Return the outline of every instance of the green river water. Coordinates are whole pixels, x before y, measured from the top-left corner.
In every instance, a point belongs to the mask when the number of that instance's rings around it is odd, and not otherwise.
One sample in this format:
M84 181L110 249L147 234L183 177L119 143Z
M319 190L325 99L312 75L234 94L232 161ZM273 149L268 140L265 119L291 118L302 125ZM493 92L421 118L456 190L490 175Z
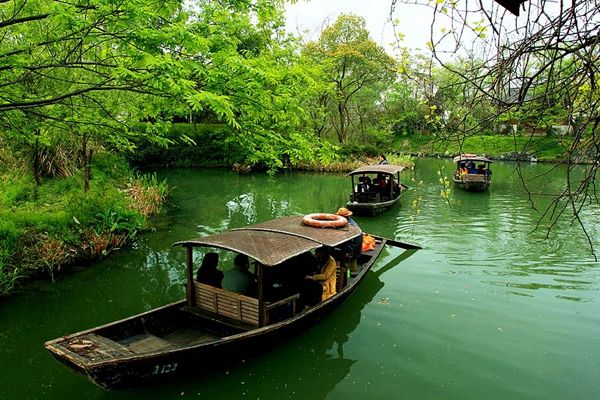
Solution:
M259 356L204 376L188 377L131 391L111 392L100 389L56 362L42 346L46 340L123 318L184 297L184 251L171 243L290 214L332 212L345 203L351 184L343 174L294 173L272 177L264 175L239 176L223 170L162 170L157 173L175 187L170 208L155 222L156 230L144 234L133 248L116 251L96 265L59 277L56 283L38 282L24 286L15 297L0 302L0 399L425 399L600 399L600 263L594 261L586 239L577 225L564 220L546 237L546 229L532 230L554 194L566 185L560 168L529 184L538 212L532 208L513 163L495 163L492 187L488 193L467 193L453 188L449 206L440 194L439 169L449 176L453 168L450 160L420 159L414 170L401 173L409 189L399 204L375 218L355 218L365 231L422 245L424 250L405 253L393 247L386 250L354 294L325 320ZM596 246L600 245L599 209L590 207L581 215ZM523 165L521 172L526 179L553 169L548 165Z

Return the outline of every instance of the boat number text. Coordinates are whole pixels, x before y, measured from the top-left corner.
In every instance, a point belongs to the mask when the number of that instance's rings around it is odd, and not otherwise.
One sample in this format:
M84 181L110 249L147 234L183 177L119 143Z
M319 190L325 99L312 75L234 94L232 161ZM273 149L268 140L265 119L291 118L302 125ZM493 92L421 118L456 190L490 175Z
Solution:
M156 365L152 373L153 375L160 374L165 374L170 373L175 371L178 365L176 362L172 364Z

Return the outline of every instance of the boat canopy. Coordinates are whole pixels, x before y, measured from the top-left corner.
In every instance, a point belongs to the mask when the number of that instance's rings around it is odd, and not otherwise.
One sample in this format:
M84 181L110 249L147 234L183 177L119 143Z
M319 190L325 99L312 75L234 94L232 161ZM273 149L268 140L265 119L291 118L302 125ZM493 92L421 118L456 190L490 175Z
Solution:
M393 175L405 169L403 166L394 165L390 164L386 164L382 165L369 165L360 167L352 171L347 174L349 176L367 173L380 173L391 174Z
M261 223L208 236L174 243L173 245L213 247L220 248L244 254L266 266L272 266L277 265L293 257L322 246L336 246L362 234L360 228L349 224L344 229L325 229L306 226L301 223L302 216L291 216Z
M493 161L485 157L474 154L461 154L453 158L453 163L457 163L461 161L469 161L480 162L493 163Z

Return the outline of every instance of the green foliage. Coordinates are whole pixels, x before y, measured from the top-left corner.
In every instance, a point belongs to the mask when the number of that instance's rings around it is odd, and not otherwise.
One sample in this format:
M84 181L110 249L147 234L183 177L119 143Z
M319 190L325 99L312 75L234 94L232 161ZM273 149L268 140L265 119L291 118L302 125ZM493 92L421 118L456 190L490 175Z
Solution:
M403 166L406 168L413 168L415 164L415 158L412 156L408 154L391 154L387 153L386 158L390 164L398 165Z
M13 289L19 277L18 269L5 269L9 256L14 252L18 236L18 232L17 228L13 222L5 219L0 211L0 239L0 297L8 295Z
M0 271L3 269L4 261L14 250L18 236L18 231L15 222L5 219L4 214L0 220Z
M318 142L306 128L308 113L301 107L313 82L311 75L297 66L297 43L283 32L283 2L278 0L260 0L252 2L202 2L191 8L179 0L144 3L134 0L115 2L91 0L83 7L47 0L31 0L23 7L2 6L5 24L0 24L0 32L6 40L0 41L0 65L7 66L0 77L0 85L5 89L0 107L0 131L17 148L42 149L45 156L69 143L69 161L82 157L76 164L85 168L91 150L107 144L118 150L133 150L135 141L148 151L140 156L143 163L152 163L162 150L160 146L171 145L183 151L183 158L194 164L199 158L202 165L214 165L240 160L273 168L280 166L283 153L294 159L310 159L318 147ZM168 122L176 118L197 116L224 124L230 128L196 143L196 148L180 144L194 140L185 134L166 137ZM23 157L36 164L38 151L29 151ZM146 129L135 129L133 125L142 120L149 121ZM51 163L63 167L70 171L75 169L72 165ZM211 157L198 158L198 150Z
M382 149L373 145L369 144L363 145L352 143L347 143L340 146L339 151L341 158L346 158L350 156L354 157L367 156L376 157L382 153Z
M3 263L0 258L0 297L8 296L14 289L17 282L21 277L18 269L11 270L5 270L3 267Z
M316 92L309 105L317 110L313 115L312 127L318 135L335 130L337 140L341 143L347 142L351 137L350 130L355 138L368 131L373 135L383 131L374 126L375 116L364 117L376 109L382 95L395 78L395 61L387 54L383 48L370 39L365 20L361 17L353 15L341 15L334 23L324 29L318 41L309 43L303 49L303 64L316 66L311 69L320 84L314 86Z
M170 143L163 146L142 137L135 141L135 150L126 153L127 159L134 164L140 166L162 165L177 166L199 166L206 167L230 165L235 162L243 162L247 156L247 150L240 146L231 129L223 124L180 124L173 124L165 135ZM139 129L144 129L140 125Z
M104 151L95 155L93 160L92 171L93 179L99 181L110 179L113 180L116 178L127 176L131 172L131 168L125 157L110 152Z
M91 190L87 193L77 192L73 193L69 198L69 202L73 211L70 219L78 226L89 229L98 234L106 232L122 234L133 234L145 226L145 222L143 216L136 212L127 208L126 200L121 191L114 188L109 188L105 187Z
M407 136L394 146L397 148L401 148L403 152L408 152L430 154L444 154L451 155L463 152L482 154L493 157L498 157L511 154L532 155L542 161L555 161L564 159L566 153L571 146L572 141L571 137L517 135L513 136L497 135L480 135L463 138L460 142L455 141L443 140L435 136L420 135L415 137Z
M35 184L33 180L21 179L17 180L10 176L5 176L2 183L3 189L0 193L0 204L4 204L6 206L34 200L36 193L35 188Z
M159 182L155 175L147 177L132 172L121 158L102 153L97 156L98 163L93 166L96 179L92 179L89 192L83 192L78 176L44 180L40 186L35 186L31 177L16 173L0 175L3 186L3 193L0 204L0 292L5 294L13 290L15 284L21 277L45 271L53 278L56 272L73 260L99 257L107 253L111 248L120 247L126 240L134 237L139 230L147 226L146 214L139 209L152 202L152 208L156 209L156 202L163 201L168 193L166 182ZM143 195L131 189L131 182L138 182L138 186L143 188ZM133 207L133 203L137 203L140 207Z

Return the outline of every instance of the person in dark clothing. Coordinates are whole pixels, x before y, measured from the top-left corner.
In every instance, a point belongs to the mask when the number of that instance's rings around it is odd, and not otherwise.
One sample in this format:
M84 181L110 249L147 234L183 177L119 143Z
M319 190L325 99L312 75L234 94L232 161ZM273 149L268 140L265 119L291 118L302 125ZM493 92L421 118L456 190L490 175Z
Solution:
M200 267L197 272L196 279L199 282L204 283L221 289L221 282L223 278L223 273L217 269L219 258L218 254L214 252L210 252L205 255L203 259Z
M249 270L249 260L247 256L243 254L238 254L234 259L234 267L225 274L222 281L222 288L234 292L249 296L254 296L256 292L256 287L253 274Z

